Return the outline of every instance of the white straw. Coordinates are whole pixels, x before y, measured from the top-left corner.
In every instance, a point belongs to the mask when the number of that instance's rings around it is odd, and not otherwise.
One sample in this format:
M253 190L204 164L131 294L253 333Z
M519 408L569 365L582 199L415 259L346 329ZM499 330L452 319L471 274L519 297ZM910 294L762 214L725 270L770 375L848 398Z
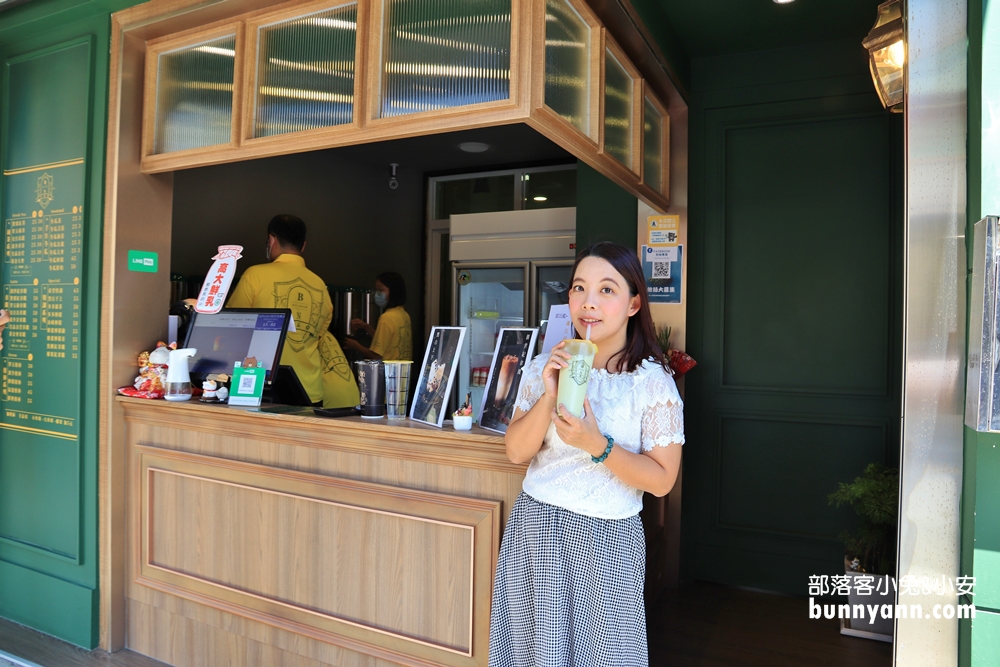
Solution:
M591 332L591 326L592 325L588 324L587 329L585 340L589 341L590 340Z

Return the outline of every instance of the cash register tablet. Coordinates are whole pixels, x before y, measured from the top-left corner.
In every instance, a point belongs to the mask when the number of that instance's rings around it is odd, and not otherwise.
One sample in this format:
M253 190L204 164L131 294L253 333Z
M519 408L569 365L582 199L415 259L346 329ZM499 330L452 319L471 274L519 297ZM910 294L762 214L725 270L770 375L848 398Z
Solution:
M250 356L263 363L266 373L266 388L271 385L276 377L284 342L292 316L290 309L224 309L215 314L195 313L188 328L184 347L197 349L189 362L192 381L199 386L206 376L213 373L232 374L235 362L242 362Z

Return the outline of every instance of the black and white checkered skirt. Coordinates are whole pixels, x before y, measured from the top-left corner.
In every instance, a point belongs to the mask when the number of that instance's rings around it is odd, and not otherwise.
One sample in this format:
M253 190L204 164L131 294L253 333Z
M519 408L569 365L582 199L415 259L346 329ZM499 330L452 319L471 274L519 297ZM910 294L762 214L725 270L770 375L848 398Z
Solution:
M489 655L489 667L646 667L648 663L643 593L645 570L645 541L639 516L610 521L586 516L540 502L522 491L514 504L502 541L493 589Z

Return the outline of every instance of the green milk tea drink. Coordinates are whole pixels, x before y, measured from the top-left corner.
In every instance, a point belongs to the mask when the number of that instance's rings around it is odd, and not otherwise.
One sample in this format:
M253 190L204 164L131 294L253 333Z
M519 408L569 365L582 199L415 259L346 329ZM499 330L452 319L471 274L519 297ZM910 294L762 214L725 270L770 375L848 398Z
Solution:
M597 348L596 344L586 340L573 339L566 341L565 350L571 355L566 368L560 369L558 385L557 404L563 404L569 412L578 417L583 416L583 407L588 385L590 374Z

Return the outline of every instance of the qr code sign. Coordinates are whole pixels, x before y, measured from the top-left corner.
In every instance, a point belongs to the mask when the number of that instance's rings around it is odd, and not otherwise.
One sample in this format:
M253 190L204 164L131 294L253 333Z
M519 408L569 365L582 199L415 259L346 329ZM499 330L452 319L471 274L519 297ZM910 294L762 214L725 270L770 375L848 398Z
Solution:
M671 279L671 262L666 261L660 262L653 261L652 264L652 279Z
M255 375L243 375L240 379L238 390L238 394L253 394L254 392L257 379Z

